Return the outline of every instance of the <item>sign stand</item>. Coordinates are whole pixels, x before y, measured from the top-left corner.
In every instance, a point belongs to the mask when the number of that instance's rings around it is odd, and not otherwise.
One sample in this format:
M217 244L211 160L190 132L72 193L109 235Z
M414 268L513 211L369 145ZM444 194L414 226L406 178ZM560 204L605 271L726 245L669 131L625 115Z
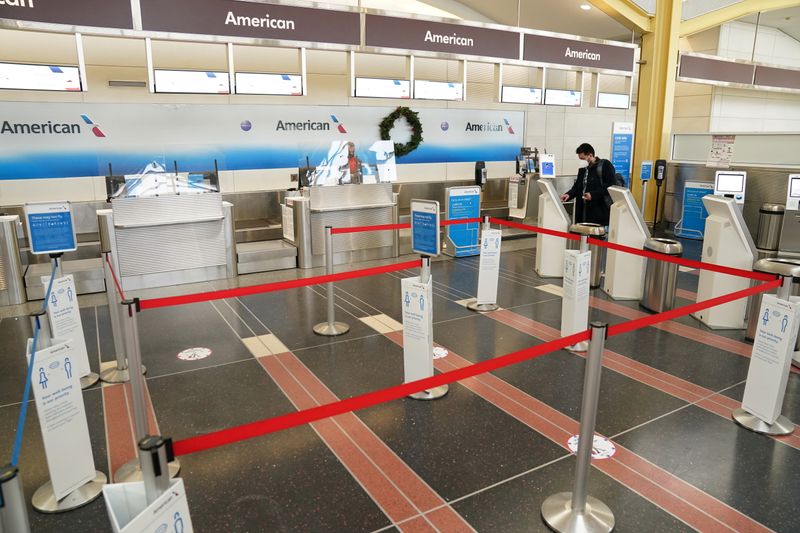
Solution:
M496 302L499 273L502 234L501 230L493 230L489 221L490 217L485 215L481 240L477 298L469 301L466 306L470 310L478 312L491 312L499 308Z
M193 529L183 479L170 479L168 465L174 458L171 440L149 435L138 442L140 470L143 474L143 481L132 483L117 483L106 486L103 490L106 507L114 533L144 533L161 532L192 533Z
M314 333L324 336L336 336L344 334L350 330L350 326L344 322L335 322L335 306L334 283L329 281L326 288L327 292L327 321L315 325L313 328ZM325 246L326 268L326 274L330 275L334 273L333 246L332 226L325 226Z
M732 412L732 419L739 425L757 433L772 435L787 435L793 433L795 426L788 418L780 414L783 403L800 322L800 304L790 302L793 276L783 276L782 283L777 295L764 295L759 313L759 323L755 336L753 350L741 407Z
M48 315L50 325L53 336L61 338L70 338L81 347L76 357L77 369L79 373L81 389L86 389L99 382L99 375L90 369L85 343L74 281L72 275L64 276L62 268L61 253L49 254L55 278Z
M465 186L463 187L450 187L446 189L447 209L447 220L459 220L480 217L480 206L481 186ZM446 254L455 257L465 257L479 255L479 225L475 223L449 225L445 229L446 243Z
M562 302L561 325L561 336L565 337L586 330L588 327L591 256L588 245L588 239L587 235L581 235L580 250L565 250L564 255L563 295ZM569 347L570 350L581 352L588 350L588 344L585 340Z
M69 358L71 351L70 342L52 338L45 310L30 314L35 331L38 322L39 333L34 363L40 370L32 375L34 395L44 441L50 479L35 492L32 498L32 505L35 510L48 514L65 512L84 506L99 497L107 480L105 474L95 471L82 397L77 376L72 373ZM29 339L27 353L31 353L33 342ZM79 485L71 490L63 488L75 484ZM57 485L52 481L57 473Z
M0 468L0 532L9 532L30 533L30 528L27 509L20 475L17 467L10 465L6 465Z
M412 252L422 254L420 276L401 280L404 365L404 382L407 383L434 376L433 353L433 328L432 283L430 268L431 256L438 256L441 251L439 205L437 201L411 199L411 218ZM420 400L434 400L442 397L450 390L447 384L441 386L411 394L410 398Z
M607 325L595 322L591 324L591 342L587 358L581 412L580 433L578 442L576 472L572 492L561 492L547 498L542 505L541 514L544 521L553 531L562 532L609 533L614 529L615 517L610 508L598 499L588 495L587 486L592 453L600 387L604 344L607 333Z

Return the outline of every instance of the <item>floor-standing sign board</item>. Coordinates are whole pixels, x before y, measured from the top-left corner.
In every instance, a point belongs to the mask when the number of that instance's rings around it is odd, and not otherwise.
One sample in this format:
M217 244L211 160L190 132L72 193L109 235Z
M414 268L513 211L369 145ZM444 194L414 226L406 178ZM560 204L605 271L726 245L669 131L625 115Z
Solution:
M432 308L432 279L428 279L427 283L422 283L418 277L406 278L401 281L403 329L404 369L404 382L409 382L433 376L433 330L432 323L433 319Z
M479 186L467 186L463 187L453 187L447 188L447 220L456 220L476 218L480 218L480 198L481 190ZM479 222L451 225L446 227L447 236L448 254L457 257L473 256L479 254L479 235L480 231Z
M87 375L91 372L82 324L73 275L69 274L54 280L48 304L48 316L53 337L61 339L68 339L71 344L74 356L72 360L74 370L79 378ZM44 286L49 285L49 275L42 278Z
M147 505L144 482L128 483L118 483L106 485L103 489L104 498L114 533L192 533L193 529L188 506L185 488L183 480L179 478L171 479L169 488L151 504Z
M31 380L51 482L56 499L61 499L95 478L96 474L79 376L75 365L76 353L74 342L54 339L51 347L36 352ZM28 339L27 351L29 362L32 348L32 340Z
M622 175L625 181L626 187L630 187L630 172L632 159L633 141L633 123L623 122L613 122L611 156L611 161L615 168L616 172Z
M565 250L564 257L563 295L561 322L561 337L568 336L588 329L589 296L590 286L591 252L581 252L574 250Z
M702 197L713 194L713 184L704 182L686 182L684 188L682 212L681 218L676 225L675 232L675 236L696 239L704 239L705 223L708 213L702 201Z
M46 203L27 203L24 207L25 216L31 250L32 254L57 254L77 250L77 243L70 202L50 202Z
M419 254L434 257L439 255L441 250L440 233L439 228L440 220L439 205L438 201L426 200L411 200L411 221L412 243L412 252Z
M800 324L800 303L791 303L780 299L774 295L764 295L759 313L759 322L755 338L742 404L742 408L770 425L780 416L789 375L789 371Z
M478 305L487 304L496 304L500 262L501 244L501 230L497 229L488 229L483 231L481 239L481 246L479 266L479 276L476 302Z

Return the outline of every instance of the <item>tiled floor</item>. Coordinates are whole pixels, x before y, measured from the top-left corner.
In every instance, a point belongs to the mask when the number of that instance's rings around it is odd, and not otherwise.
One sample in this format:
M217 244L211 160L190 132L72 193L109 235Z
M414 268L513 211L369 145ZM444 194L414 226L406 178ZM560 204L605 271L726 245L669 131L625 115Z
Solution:
M585 358L579 354L563 350L452 385L448 396L432 402L398 400L293 429L180 458L196 531L545 531L539 509L546 496L571 489L575 462L565 443L578 429ZM588 487L616 513L617 531L799 531L800 520L794 506L800 492L800 436L776 439L744 431L729 420L743 393L751 346L743 342L743 331L712 332L690 317L609 339L606 346L597 432L613 440L618 452L610 459L594 461ZM177 440L326 403L403 382L400 279L417 273L406 271L337 283L337 318L352 326L348 334L330 339L313 334L311 327L325 318L326 294L322 286L141 312L139 328L153 415L151 428ZM504 244L498 295L499 311L478 316L462 304L476 293L478 258L446 259L433 262L435 342L450 352L436 362L437 372L450 370L559 338L560 280L535 275L532 239ZM97 469L109 473L133 457L128 390L122 385L92 387L84 395ZM25 339L32 333L27 319L5 313L0 321L0 462L10 453L21 398ZM93 369L115 357L107 308L93 297L82 299L82 318ZM60 516L30 512L34 532L110 531L103 501ZM35 409L31 408L20 465L27 499L48 477ZM643 315L636 302L614 302L598 290L593 292L591 319L617 323ZM783 413L800 419L798 373L791 373ZM243 285L320 273L316 270L245 276L233 283ZM680 305L695 297L697 274L680 272ZM143 292L143 297L224 287L226 282ZM198 361L180 361L177 352L194 347L210 348L212 356Z

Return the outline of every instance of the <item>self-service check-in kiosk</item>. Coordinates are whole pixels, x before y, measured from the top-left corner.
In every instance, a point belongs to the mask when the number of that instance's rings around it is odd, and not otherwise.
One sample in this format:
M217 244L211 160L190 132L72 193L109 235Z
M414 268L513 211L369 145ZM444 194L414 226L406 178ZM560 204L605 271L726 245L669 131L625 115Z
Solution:
M538 227L564 232L568 231L571 221L552 183L546 179L537 180L537 185L541 192L538 201ZM565 238L537 233L537 250L535 264L535 270L540 277L563 277L564 263L564 252L567 242Z
M715 174L714 195L731 198L738 204L744 204L745 197L746 177L747 173L744 171L729 171L717 171Z
M746 270L751 270L757 255L755 244L746 226L736 199L709 195L701 198L709 214L706 220L701 261L718 265ZM709 327L717 329L744 329L747 299L743 298L728 303L697 312L693 316ZM748 288L750 284L750 279L710 271L702 270L699 277L697 301L703 301Z
M539 163L538 150L534 149L533 153L527 148L523 148L516 161L517 175L511 177L509 181L508 203L509 211L509 217L525 224L536 224L538 219L538 201L539 189L533 184L539 179Z
M784 257L800 258L800 174L791 174L788 178L786 202L779 245L779 256Z
M650 238L650 233L629 189L621 187L614 186L607 189L613 201L610 212L609 233L609 242L642 249L646 240ZM639 300L642 296L645 261L643 257L615 250L607 250L606 270L602 289L612 298L620 300Z

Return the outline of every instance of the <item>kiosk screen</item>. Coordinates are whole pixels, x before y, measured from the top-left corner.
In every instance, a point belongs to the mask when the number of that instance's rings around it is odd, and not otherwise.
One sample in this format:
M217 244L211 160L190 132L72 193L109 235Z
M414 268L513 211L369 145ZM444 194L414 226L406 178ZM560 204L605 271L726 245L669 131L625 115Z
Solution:
M790 185L790 191L789 196L792 198L800 198L800 178L792 178Z
M725 173L719 172L716 177L717 182L716 185L716 191L723 194L742 193L744 190L745 174L741 173Z

